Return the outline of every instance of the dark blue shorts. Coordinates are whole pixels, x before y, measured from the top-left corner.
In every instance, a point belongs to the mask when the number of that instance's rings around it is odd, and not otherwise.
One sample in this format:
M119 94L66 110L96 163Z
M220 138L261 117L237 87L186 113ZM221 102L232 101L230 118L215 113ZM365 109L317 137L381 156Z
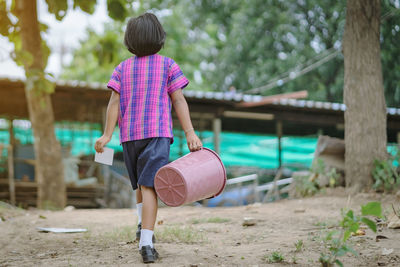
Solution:
M170 148L170 138L160 137L155 138L151 138L126 142L122 143L124 159L130 178L133 190L137 190L138 186L154 187L154 177L159 168L160 168L168 163Z

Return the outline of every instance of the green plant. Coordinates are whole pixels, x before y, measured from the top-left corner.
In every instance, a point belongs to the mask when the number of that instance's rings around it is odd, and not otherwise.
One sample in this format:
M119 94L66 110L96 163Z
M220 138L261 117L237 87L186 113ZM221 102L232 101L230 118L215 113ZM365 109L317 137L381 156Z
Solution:
M370 216L374 216L382 219L382 208L380 202L370 202L365 205L361 207L361 216L356 216L352 210L347 211L342 210L342 219L339 224L340 228L340 231L336 230L329 231L326 235L322 240L325 250L320 256L319 260L323 267L329 267L335 265L343 266L342 262L337 258L348 254L346 253L351 253L355 255L359 254L348 244L348 240L352 233L356 233L359 228L361 223L366 224L372 231L376 232L376 223L367 217Z
M328 172L327 174L326 174L329 179L329 186L332 187L336 186L340 177L340 175L336 170L336 168L331 168Z
M390 154L389 158L385 160L374 160L374 167L372 171L372 175L375 181L373 187L376 191L381 192L385 191L390 192L400 187L400 175L396 165L398 166L400 161L400 150L397 150L395 154Z
M285 260L283 255L278 251L274 251L268 258L268 259L270 263L274 263L283 262Z
M295 183L295 188L296 192L302 196L302 197L311 196L317 193L319 190L318 184L312 179L309 179L313 177L307 176L296 176L294 177Z
M294 243L296 250L295 248L295 252L299 252L302 251L304 244L302 240L299 240L295 242L295 245Z
M314 163L311 169L311 172L318 174L324 174L326 169L325 162L320 158L318 158L315 164Z

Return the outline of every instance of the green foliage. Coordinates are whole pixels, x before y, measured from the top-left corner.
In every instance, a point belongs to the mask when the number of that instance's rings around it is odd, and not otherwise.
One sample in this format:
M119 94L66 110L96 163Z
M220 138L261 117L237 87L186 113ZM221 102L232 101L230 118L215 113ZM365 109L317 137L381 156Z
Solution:
M281 252L277 251L274 251L268 258L269 262L272 263L279 263L284 261L285 259Z
M374 167L372 171L372 174L374 181L373 187L376 191L381 192L385 191L387 192L391 192L398 189L400 186L400 173L397 167L400 161L400 151L398 148L393 156L392 153L388 159L382 160L374 160Z
M107 0L108 11L108 15L113 19L119 21L124 21L128 14L125 4L126 1L122 0Z
M311 175L300 176L296 176L294 177L295 181L295 184L296 192L300 194L302 197L311 196L315 195L320 189L316 178L320 175L323 175L325 172L325 164L323 160L322 159L318 159L315 164L314 163L310 170L311 174Z
M102 82L104 83L108 81L114 68L122 61L133 55L123 46L123 40L125 23L115 21L105 25L104 33L99 34L90 29L87 30L88 37L81 42L81 47L74 52L73 60L69 65L65 67L61 76L63 79L82 80L92 82ZM172 6L170 14L163 16L158 16L167 34L166 42L160 54L173 58L179 64L183 71L190 81L188 89L194 90L198 89L205 90L210 90L210 85L202 81L200 70L200 66L205 57L210 51L207 49L212 41L208 36L202 34L200 30L191 31L189 21L185 14L187 4L180 1ZM169 8L170 2L164 1L158 6L152 3L157 1L150 1L143 3L139 10L130 9L129 16L136 16L145 10L142 9L151 8L156 13L161 10L154 8Z
M160 19L167 33L166 45L160 53L175 59L191 81L188 90L227 90L233 87L239 91L243 91L264 85L272 79L292 69L294 75L311 61L321 58L333 49L340 50L345 20L345 1L275 1L271 0L233 1L225 0L217 1L159 0L139 1L140 6L135 8L129 7L132 1L108 0L108 8L111 17L122 22L125 16L135 16L146 11L154 12ZM104 34L89 33L88 38L82 42L82 47L75 51L73 60L62 75L63 79L75 79L89 81L106 82L115 66L128 55L121 53L124 24L116 21L110 24ZM310 99L327 101L342 102L343 88L343 56L339 55L311 72L263 93L265 95L308 89ZM399 26L395 15L382 22L382 63L385 80L385 92L388 105L398 106L400 102L400 63L394 55L398 54L400 38ZM381 3L383 12L398 11L393 0L386 0ZM103 46L91 39L104 40L110 35L109 31L120 36L112 40L114 44L108 42ZM111 58L112 64L101 64ZM109 47L114 47L111 57ZM107 55L106 59L101 58L103 54ZM90 63L86 66L79 62Z
M306 175L308 176L296 176L294 177L295 183L296 192L299 193L302 197L311 196L312 196L318 192L319 190L318 184L314 181L310 179L310 176Z
M332 168L328 171L327 175L329 179L329 183L330 187L332 187L336 186L340 177L340 175L336 170L336 168Z
M96 1L98 0L74 0L74 1L73 7L74 9L79 7L81 10L89 14L93 14L95 9Z
M336 230L328 231L322 240L325 250L320 256L319 260L323 266L333 266L335 263L339 266L343 266L342 262L338 258L350 253L351 253L357 256L359 254L347 243L352 233L356 233L359 229L362 222L369 227L372 231L376 232L377 230L376 223L367 217L365 216L372 216L382 218L382 208L380 202L370 202L365 205L361 206L361 216L356 216L352 209L346 212L342 210L342 218L339 223L340 231Z
M0 34L4 36L8 36L11 28L13 24L8 16L8 14L7 5L5 0L0 0Z
M68 0L46 0L46 1L48 8L49 13L51 13L55 15L56 19L61 21L63 19L67 12L68 8Z
M55 88L55 84L49 80L46 76L51 74L47 74L43 71L39 69L30 69L30 70L26 72L26 85L25 85L27 90L35 90L35 93L39 94L46 93L44 94L49 94L53 93Z
M302 240L298 240L297 242L296 240L295 247L295 252L299 252L303 250L304 244Z

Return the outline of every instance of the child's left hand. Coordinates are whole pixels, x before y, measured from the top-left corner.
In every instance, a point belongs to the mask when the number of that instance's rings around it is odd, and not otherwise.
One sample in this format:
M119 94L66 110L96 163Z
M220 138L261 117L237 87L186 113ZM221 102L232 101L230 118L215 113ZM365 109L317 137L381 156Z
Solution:
M96 152L101 153L105 150L103 148L111 139L112 138L104 135L102 136L96 140L95 147Z
M200 150L202 147L203 146L201 141L198 137L194 131L192 131L186 134L187 144L190 151L192 152Z

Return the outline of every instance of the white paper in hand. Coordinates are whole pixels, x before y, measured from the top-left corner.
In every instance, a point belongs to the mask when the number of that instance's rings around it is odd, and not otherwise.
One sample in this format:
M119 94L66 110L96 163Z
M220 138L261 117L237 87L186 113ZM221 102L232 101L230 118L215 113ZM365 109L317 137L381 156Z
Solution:
M95 157L95 162L97 162L108 165L112 165L113 159L114 150L110 148L104 147L103 148L104 151L101 153L96 152Z

